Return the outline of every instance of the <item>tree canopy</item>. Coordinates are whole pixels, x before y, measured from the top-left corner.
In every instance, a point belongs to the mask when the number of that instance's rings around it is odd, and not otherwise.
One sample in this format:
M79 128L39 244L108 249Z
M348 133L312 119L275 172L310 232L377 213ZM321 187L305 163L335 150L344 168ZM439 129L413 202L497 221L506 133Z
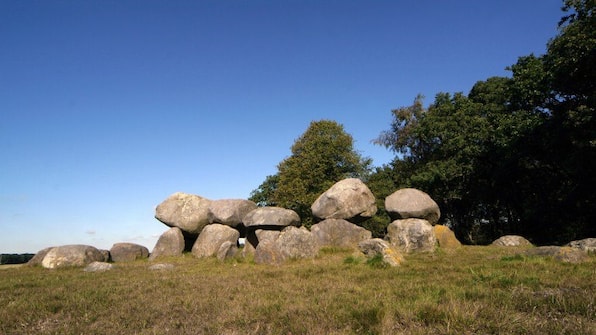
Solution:
M572 239L596 235L596 198L594 194L596 183L596 127L594 115L596 96L596 20L593 13L596 2L592 0L566 0L563 9L567 14L559 24L559 34L548 42L547 54L540 56L530 55L521 57L509 67L512 77L493 77L476 83L467 96L462 93L439 93L426 109L421 96L416 97L412 105L392 110L393 120L389 130L382 132L375 142L397 153L394 161L383 169L377 169L381 176L371 176L402 187L418 187L429 193L441 205L445 223L450 224L461 239L473 243L483 243L505 234L519 233L538 243L563 243ZM387 168L393 170L392 174L387 173Z
M308 128L294 143L291 148L292 155L288 157L279 163L277 174L266 177L265 181L255 190L251 194L250 199L261 205L274 205L295 210L307 226L312 222L312 215L310 207L317 197L338 181L350 177L365 178L369 172L371 163L370 159L362 157L353 147L353 138L346 133L342 125L330 120L312 121Z

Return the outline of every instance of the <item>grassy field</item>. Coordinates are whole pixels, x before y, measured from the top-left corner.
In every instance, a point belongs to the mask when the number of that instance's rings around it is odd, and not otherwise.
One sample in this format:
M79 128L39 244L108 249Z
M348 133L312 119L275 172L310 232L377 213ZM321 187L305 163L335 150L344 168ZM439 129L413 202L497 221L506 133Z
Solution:
M406 256L406 264L398 268L386 268L343 250L324 250L316 260L294 261L279 267L259 265L239 260L220 262L214 259L199 260L189 256L166 260L177 265L173 270L149 271L149 261L116 264L115 270L101 273L88 273L78 269L49 270L29 267L8 268L0 273L0 334L459 334L596 334L596 256L584 264L567 264L548 259L516 256L519 250L493 247L465 247L457 251Z

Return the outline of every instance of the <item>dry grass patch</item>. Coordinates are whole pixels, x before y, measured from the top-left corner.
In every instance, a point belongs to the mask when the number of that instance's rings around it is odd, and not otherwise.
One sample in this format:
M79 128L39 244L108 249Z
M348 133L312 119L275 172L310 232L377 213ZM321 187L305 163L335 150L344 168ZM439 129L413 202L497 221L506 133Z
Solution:
M346 334L559 334L563 333L592 334L595 328L596 256L586 263L570 265L547 259L516 256L517 250L489 247L465 247L455 252L441 252L408 256L404 265L398 268L381 268L346 250L326 250L313 261L293 261L279 267L256 265L249 261L235 260L221 263L214 259L198 260L189 255L166 260L176 265L173 270L151 271L146 268L153 263L145 261L117 264L114 270L101 273L87 273L79 269L49 270L25 267L0 271L0 334Z

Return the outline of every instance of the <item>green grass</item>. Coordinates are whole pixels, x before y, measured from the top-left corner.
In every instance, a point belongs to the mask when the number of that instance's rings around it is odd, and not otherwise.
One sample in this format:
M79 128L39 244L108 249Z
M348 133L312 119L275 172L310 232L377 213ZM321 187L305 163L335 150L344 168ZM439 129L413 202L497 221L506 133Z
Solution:
M177 267L168 271L150 271L148 261L118 264L114 270L101 273L87 273L79 269L49 270L29 267L11 268L0 273L0 334L306 334L596 334L596 256L582 264L564 264L549 259L519 257L515 249L487 247L464 247L458 251L406 256L406 262L399 268L387 268L345 250L326 250L314 260L290 262L280 267L260 265L241 260L219 262L215 259L197 260L190 255L166 260Z

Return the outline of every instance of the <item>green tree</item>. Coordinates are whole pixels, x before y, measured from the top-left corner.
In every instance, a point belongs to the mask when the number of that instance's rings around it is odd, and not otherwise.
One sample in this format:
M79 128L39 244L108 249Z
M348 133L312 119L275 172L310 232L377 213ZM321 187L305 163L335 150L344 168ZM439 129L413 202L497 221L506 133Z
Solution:
M312 223L312 215L310 207L317 197L338 181L349 177L366 178L370 171L371 162L370 158L364 158L353 148L353 138L345 132L343 126L334 121L325 120L311 122L306 132L299 137L291 147L292 155L280 162L278 166L278 171L276 175L267 177L264 183L251 193L251 199L262 205L275 205L294 210L299 214L304 224L308 226Z
M445 221L453 226L459 237L471 242L486 242L505 233L520 233L539 243L559 243L596 234L596 198L594 190L596 182L596 120L594 113L596 90L596 23L593 13L596 2L592 0L566 0L563 8L567 14L561 21L559 34L548 43L547 54L538 57L533 55L520 57L517 63L509 67L512 78L497 77L476 83L468 95L440 93L426 110L419 96L411 106L392 111L394 118L390 130L381 134L376 141L397 153L392 166L402 177L399 185L417 187L429 192L441 206Z

